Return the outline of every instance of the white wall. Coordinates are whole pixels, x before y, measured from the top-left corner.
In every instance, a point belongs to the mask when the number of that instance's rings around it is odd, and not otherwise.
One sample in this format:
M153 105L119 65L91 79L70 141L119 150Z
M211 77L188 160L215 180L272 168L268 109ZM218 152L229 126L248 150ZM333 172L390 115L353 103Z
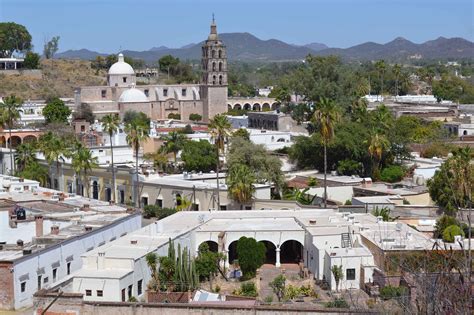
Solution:
M330 256L327 251L325 255L325 264L324 273L327 280L329 280L331 290L336 290L336 283L333 275L331 270L332 266L337 266L342 265L342 269L344 276L342 280L340 280L339 286L339 290L354 289L360 289L361 265L373 265L373 259L371 255L365 256L355 256L333 257ZM355 280L347 280L347 269L355 269ZM350 248L349 251L350 254Z
M71 273L81 268L82 264L81 255L91 248L97 247L101 242L109 242L112 237L118 238L124 233L126 233L137 230L141 227L141 215L135 214L97 230L63 242L42 251L21 258L14 262L14 281L15 309L32 306L33 298L33 294L38 290L37 281L37 270L44 267L45 273L42 278L49 277L48 285L42 286L45 288L52 285L52 264L58 261L60 265L57 269L57 273L58 283L67 278L67 264L66 259L71 256ZM24 275L28 275L28 280L26 280L26 291L22 293L20 279Z

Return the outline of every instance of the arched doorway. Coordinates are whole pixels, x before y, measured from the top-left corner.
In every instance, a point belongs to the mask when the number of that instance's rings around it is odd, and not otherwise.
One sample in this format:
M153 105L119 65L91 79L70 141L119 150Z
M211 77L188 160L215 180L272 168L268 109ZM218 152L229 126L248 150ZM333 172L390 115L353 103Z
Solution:
M237 242L239 241L233 241L233 242L229 244L229 250L228 252L229 262L231 265L234 261L234 260L238 259L237 250Z
M244 104L244 110L251 110L251 105L249 103L245 103L247 104Z
M233 109L236 110L241 110L242 108L241 104L235 104Z
M3 136L1 136L0 139L0 143L1 147L6 148L7 144L6 146L6 138Z
M92 195L93 199L99 199L99 186L97 181L95 180L94 179L92 186Z
M10 141L10 138L8 141L9 144L11 140L12 146L12 148L16 148L17 146L21 144L21 142L22 142L20 137L18 136L12 136Z
M206 241L200 244L199 249L203 244L207 244L208 247L211 252L213 252L217 253L218 251L218 243L214 241L209 240L207 241Z
M289 240L280 245L280 262L283 263L299 263L303 258L303 245L299 242L295 240Z
M280 104L278 103L274 103L271 105L271 109L273 110L277 110L280 109Z
M276 247L273 243L269 241L263 240L264 241L259 241L261 242L265 245L266 249L265 265L266 264L273 264L273 266L276 262Z
M23 143L33 143L37 141L37 138L35 136L31 135L28 135L23 138Z
M262 106L262 110L265 111L269 111L270 109L270 105L268 103L264 103Z
M252 109L254 110L252 111L260 111L261 109L260 104L258 103L256 103L254 104Z

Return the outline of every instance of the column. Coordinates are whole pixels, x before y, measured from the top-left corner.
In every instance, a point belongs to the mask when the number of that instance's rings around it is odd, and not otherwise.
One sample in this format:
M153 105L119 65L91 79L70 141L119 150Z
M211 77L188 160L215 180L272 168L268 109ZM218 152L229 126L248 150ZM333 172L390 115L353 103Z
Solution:
M280 260L280 249L278 246L276 249L276 261L275 265L278 269L281 265Z
M225 256L225 260L224 265L227 270L230 266L229 259L229 252L228 250L224 250L223 252Z

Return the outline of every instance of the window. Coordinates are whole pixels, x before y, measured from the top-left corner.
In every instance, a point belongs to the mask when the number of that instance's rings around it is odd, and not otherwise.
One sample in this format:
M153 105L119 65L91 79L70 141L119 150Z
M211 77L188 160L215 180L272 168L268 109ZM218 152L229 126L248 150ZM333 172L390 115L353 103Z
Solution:
M148 205L148 197L142 197L141 203L142 205L142 207L144 207Z
M145 88L144 93L148 98L149 94L149 91L150 90L146 89Z
M86 297L87 296L92 296L92 290L85 290Z
M68 262L67 265L67 275L70 275L71 271L71 262Z
M168 96L168 89L163 89L163 96L166 97Z
M227 206L225 205L221 205L220 208L220 210L227 210Z
M52 271L53 277L53 281L54 283L57 279L57 268L54 268Z
M44 284L47 284L49 281L49 277L45 277L43 281Z
M141 295L142 293L142 288L143 280L139 280L137 283L137 295Z
M181 92L182 96L185 97L186 95L187 90L184 88L183 88Z
M38 275L37 280L37 285L39 291L42 287L42 275Z
M221 58L222 58L222 50L219 50L218 53L218 57Z
M215 58L215 50L212 50L211 54L212 58Z
M97 290L96 292L98 297L102 297L103 295L103 290Z
M163 206L163 200L161 199L156 199L155 205L156 205L160 208L164 207Z
M199 204L192 204L192 210L195 211L199 211Z
M79 127L81 128L81 132L85 132L85 127L86 126L82 125Z
M125 296L126 292L125 289L122 289L121 294L121 298L122 302L125 302L126 300L126 294Z
M128 296L129 298L133 296L133 285L129 285L128 288Z
M222 85L223 81L222 80L222 75L219 75L219 85Z
M346 280L355 280L355 269L346 269Z
M127 77L123 77L123 83L127 83Z
M26 290L26 282L21 282L21 292L25 292Z
M216 77L214 74L212 84L215 85L216 83Z
M219 71L222 71L223 70L223 66L222 62L219 62Z
M101 96L102 98L106 98L107 91L105 90L101 90Z
M216 71L216 64L214 61L212 64L212 71Z

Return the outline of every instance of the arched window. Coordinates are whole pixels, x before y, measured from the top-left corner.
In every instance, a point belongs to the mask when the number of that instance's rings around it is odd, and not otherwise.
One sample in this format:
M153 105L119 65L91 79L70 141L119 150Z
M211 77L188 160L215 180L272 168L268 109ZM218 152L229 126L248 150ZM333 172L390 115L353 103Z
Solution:
M212 64L212 71L216 71L216 64L214 61Z
M219 85L222 85L222 75L219 75Z
M211 55L213 59L214 57L215 59L215 49L214 51L213 49L211 54L213 55Z
M212 84L215 85L216 83L216 77L214 74Z
M221 62L219 62L219 70L220 72L223 71L223 63Z
M221 58L222 58L222 50L219 50L218 53L218 57Z

